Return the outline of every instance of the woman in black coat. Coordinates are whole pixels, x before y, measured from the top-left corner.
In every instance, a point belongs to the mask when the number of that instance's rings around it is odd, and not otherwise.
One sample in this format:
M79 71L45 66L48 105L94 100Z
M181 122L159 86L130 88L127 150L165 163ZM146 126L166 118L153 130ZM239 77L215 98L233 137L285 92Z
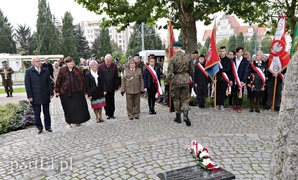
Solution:
M105 122L104 121L102 117L102 107L106 106L105 97L106 91L106 87L101 74L99 70L98 72L98 64L96 60L91 60L89 63L90 68L90 72L87 72L86 75L85 79L87 92L88 93L88 97L91 101L91 106L94 110L94 111L96 118L97 123L101 122Z
M262 96L263 92L265 88L264 88L267 75L267 68L266 63L262 61L262 57L263 55L262 51L258 51L256 54L256 60L250 63L248 67L248 71L250 75L248 78L248 82L247 83L248 89L250 92L250 105L251 107L249 111L252 112L255 110L257 113L260 113L259 106ZM255 103L254 100L254 99L256 99Z

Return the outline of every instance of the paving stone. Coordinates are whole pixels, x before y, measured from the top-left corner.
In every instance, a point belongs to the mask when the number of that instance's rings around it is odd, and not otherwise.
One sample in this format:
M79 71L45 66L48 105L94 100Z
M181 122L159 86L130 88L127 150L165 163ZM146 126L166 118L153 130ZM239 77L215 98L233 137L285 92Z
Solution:
M184 148L193 139L198 140L203 146L207 147L212 158L222 167L236 175L236 179L268 179L273 141L276 135L274 130L278 119L278 114L270 111L265 111L259 114L252 114L245 110L241 113L215 111L211 108L200 110L196 107L190 107L189 115L192 122L192 127L186 127L185 123L177 124L173 122L174 113L168 113L168 108L157 103L156 107L157 115L148 115L147 99L141 99L141 109L140 120L128 121L125 105L125 99L116 91L116 119L111 119L99 124L95 123L94 111L90 108L91 120L78 127L67 129L62 108L59 99L54 98L51 104L52 127L55 132L36 135L36 127L29 127L23 130L0 135L0 179L30 179L31 175L35 174L33 178L42 179L114 179L159 179L156 174L197 164L195 160ZM10 162L26 162L45 157L55 157L54 167L60 167L61 163L68 163L64 171L40 171L32 172L25 168L11 172ZM73 162L70 163L70 156ZM87 101L89 106L91 101Z

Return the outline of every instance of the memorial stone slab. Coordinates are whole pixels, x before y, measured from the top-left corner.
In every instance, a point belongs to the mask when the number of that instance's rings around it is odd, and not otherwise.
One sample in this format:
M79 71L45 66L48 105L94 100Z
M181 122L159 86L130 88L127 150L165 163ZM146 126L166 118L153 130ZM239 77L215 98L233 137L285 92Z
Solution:
M226 180L235 179L235 175L230 172L229 172L224 169L220 168L216 170L209 170L205 169L198 165L194 165L196 166L192 166L179 169L170 171L163 173L158 174L157 176L162 180Z

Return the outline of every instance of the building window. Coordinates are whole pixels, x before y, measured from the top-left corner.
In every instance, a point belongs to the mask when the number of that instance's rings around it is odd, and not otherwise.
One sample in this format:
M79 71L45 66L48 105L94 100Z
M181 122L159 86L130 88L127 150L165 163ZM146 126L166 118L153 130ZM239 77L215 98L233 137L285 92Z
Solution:
M223 26L222 25L221 30L226 30L227 28L227 26Z
M119 40L119 43L122 43L122 40Z
M121 35L119 35L119 38L121 38Z

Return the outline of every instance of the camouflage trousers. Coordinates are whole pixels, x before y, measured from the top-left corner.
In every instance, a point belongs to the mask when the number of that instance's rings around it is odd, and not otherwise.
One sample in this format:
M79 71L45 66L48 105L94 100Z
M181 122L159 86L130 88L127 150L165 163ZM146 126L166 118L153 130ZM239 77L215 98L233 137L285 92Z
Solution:
M12 88L13 83L11 79L2 79L2 85L4 86L6 94L7 93L12 93L13 91L13 86Z
M171 96L173 100L175 112L178 113L184 112L189 110L190 109L189 106L190 97L189 90L189 84L187 83L185 84L172 84L171 89Z

